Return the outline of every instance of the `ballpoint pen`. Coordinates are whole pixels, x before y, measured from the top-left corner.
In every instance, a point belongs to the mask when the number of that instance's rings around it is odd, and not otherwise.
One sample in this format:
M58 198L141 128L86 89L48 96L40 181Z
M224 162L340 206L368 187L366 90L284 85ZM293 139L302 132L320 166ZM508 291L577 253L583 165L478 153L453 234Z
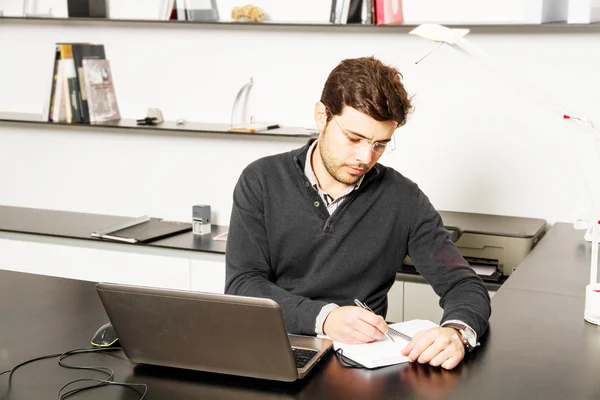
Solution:
M371 312L371 313L375 314L373 310L369 308L366 304L362 303L360 300L356 299L355 298L354 302L356 305L366 310ZM390 340L395 343L395 340L386 332L385 331L385 336Z

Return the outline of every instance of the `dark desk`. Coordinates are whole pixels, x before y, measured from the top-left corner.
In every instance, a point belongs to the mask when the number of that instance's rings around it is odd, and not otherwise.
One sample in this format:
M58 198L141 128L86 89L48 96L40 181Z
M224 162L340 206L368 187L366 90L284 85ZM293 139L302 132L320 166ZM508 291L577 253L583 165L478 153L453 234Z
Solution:
M62 211L8 206L0 206L0 231L75 239L89 240L99 242L112 243L116 242L90 237L91 232L128 221L132 218L130 217ZM143 246L225 254L226 242L212 240L215 236L227 231L228 227L224 226L212 225L210 235L195 235L191 232L181 234L146 244L135 244L135 246Z
M333 354L329 354L321 365L303 381L287 384L214 374L132 365L121 353L77 356L70 361L83 365L103 365L113 368L119 381L148 383L148 399L185 398L253 399L289 398L312 399L397 399L401 398L440 399L600 399L600 329L583 321L583 293L559 294L561 276L579 276L578 282L565 282L566 289L584 285L587 278L574 272L589 268L589 245L583 242L582 232L575 232L569 224L556 224L531 254L493 298L490 331L473 357L451 372L409 363L373 370L345 369ZM93 283L10 272L0 271L0 370L6 369L26 359L41 355L85 346L97 327L107 320L96 296ZM0 398L8 400L51 398L65 382L81 377L98 375L61 369L52 359L25 366L16 372L9 392L5 375L0 378ZM83 393L79 398L100 399L138 399L137 395L128 389L111 387ZM514 287L529 288L527 278L533 278L526 269L537 269L545 271L534 279L538 285L532 290Z
M90 233L101 228L118 224L128 221L131 217L41 209L0 205L0 231L25 234L56 237L60 238L88 240L96 242L101 242L109 244L130 245L125 243L90 237ZM225 254L226 242L213 240L214 237L229 230L227 226L212 225L211 234L207 235L195 235L189 232L144 244L133 244L139 246L221 254ZM398 272L397 280L421 283L427 283L414 268L401 269ZM495 291L505 282L505 276L498 282L485 282L486 287L490 290Z

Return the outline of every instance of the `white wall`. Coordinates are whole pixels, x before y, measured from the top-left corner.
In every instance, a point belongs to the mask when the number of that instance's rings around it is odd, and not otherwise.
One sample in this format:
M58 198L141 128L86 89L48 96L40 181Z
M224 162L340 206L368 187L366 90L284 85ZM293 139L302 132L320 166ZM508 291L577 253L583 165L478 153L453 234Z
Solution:
M276 120L286 125L314 127L312 112L328 73L343 58L374 55L402 70L408 90L415 95L415 111L408 124L397 133L398 150L382 160L418 183L439 209L536 217L568 222L589 206L566 136L579 131L561 118L564 112L594 118L600 126L600 29L476 29L468 38L500 63L501 78L444 46L415 67L415 62L435 45L407 34L408 29L375 29L355 30L295 27L175 26L117 23L49 23L0 20L0 111L40 112L46 99L55 42L84 42L103 43L112 66L122 117L142 118L147 107L161 107L166 119L184 118L189 121L228 122L232 102L240 86L254 76L251 111L259 119ZM192 204L207 203L213 205L215 223L228 224L232 191L241 169L253 159L302 146L303 139L203 135L192 137L134 132L0 124L0 204L124 215L148 215L189 221ZM158 11L158 1L112 1L112 17L152 18ZM303 2L302 11L319 4L313 18L296 9L275 8L278 18L328 19L329 1ZM519 81L542 88L545 94L530 96L512 84ZM219 2L222 15L227 15L231 5L245 2ZM8 11L15 1L0 0L0 9Z

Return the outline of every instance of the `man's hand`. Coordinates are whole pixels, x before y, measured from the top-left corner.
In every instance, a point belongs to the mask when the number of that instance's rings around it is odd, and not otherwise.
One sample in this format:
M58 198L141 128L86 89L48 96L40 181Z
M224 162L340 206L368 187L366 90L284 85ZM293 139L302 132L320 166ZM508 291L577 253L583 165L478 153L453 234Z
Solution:
M458 332L452 328L442 327L437 327L421 332L419 332L401 352L402 355L407 356L414 362L415 360L422 364L428 363L433 366L440 366L445 369L449 370L457 366L464 357L465 353L465 348L461 340Z
M323 325L323 329L324 333L334 340L345 343L354 344L371 342L382 339L387 331L388 327L383 317L376 315L371 312L355 306L344 306L332 310L327 317Z

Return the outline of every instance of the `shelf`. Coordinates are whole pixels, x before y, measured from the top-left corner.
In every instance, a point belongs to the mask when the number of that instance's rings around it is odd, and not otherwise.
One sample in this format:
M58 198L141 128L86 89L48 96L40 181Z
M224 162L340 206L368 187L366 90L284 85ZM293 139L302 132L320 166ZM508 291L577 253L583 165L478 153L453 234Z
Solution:
M57 123L45 121L40 114L12 113L0 112L0 123L12 123L67 127L86 129L97 128L110 130L151 131L164 134L166 133L181 134L216 134L228 136L250 136L273 137L308 138L318 136L313 129L297 127L284 127L256 133L238 132L226 132L230 125L223 123L210 123L188 122L184 125L178 125L173 121L166 121L156 126L142 125L137 125L135 120L131 119L122 119L118 121L113 121L101 123L87 124L79 124Z
M230 22L214 21L216 22L139 19L82 18L31 16L0 16L0 19L18 21L38 21L66 23L112 23L155 24L179 26L195 26L200 25L216 27L265 28L281 27L286 28L307 28L324 29L345 30L380 31L407 30L415 28L420 24L378 25L368 24L334 24L318 22L262 22L258 23L250 22ZM484 23L438 23L450 27L460 27L485 30L497 28L508 29L544 30L548 29L587 30L595 30L600 28L600 22L585 24L569 24L565 22L557 22L538 24L527 24L506 22Z

